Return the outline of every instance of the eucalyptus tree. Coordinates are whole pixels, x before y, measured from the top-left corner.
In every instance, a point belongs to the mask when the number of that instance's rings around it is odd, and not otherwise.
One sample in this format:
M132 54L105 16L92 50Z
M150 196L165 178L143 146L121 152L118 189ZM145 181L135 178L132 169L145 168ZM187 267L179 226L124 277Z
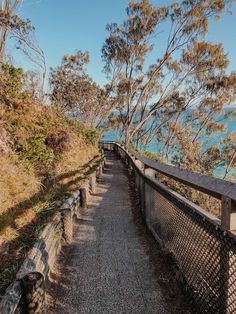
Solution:
M27 57L29 60L39 67L42 73L41 88L43 91L45 82L47 69L45 56L43 50L39 46L35 38L35 34L34 33L35 29L30 20L21 18L18 11L23 1L21 0L0 0L0 59L0 69L4 62L5 51L7 39L9 37L14 39L16 49L20 49Z
M127 9L127 18L121 25L113 24L107 26L109 34L102 48L102 55L105 62L105 70L110 80L116 107L120 114L118 118L121 124L126 144L144 141L145 136L149 138L170 121L195 103L199 98L206 103L209 93L214 93L214 98L218 98L218 108L231 101L233 95L232 86L221 85L219 92L214 87L225 79L234 85L234 74L227 76L226 71L228 61L221 46L206 42L204 38L208 30L208 25L210 17L219 17L226 9L231 1L195 0L186 0L163 7L156 7L147 0L136 2L131 0ZM219 98L220 93L225 95ZM164 39L158 39L163 35ZM155 62L149 63L155 58Z
M61 65L51 70L50 77L50 83L52 91L51 95L51 99L54 105L63 109L67 114L92 127L98 127L104 116L109 112L110 106L110 102L107 96L106 88L102 89L92 80L86 72L86 66L89 62L89 52L83 52L79 50L73 55L67 55L63 57Z
M217 0L187 0L176 2L168 6L156 7L147 0L136 2L131 0L127 9L127 18L121 25L113 24L107 26L109 34L102 48L102 54L105 65L105 70L110 80L110 84L116 108L119 113L116 117L116 121L120 126L120 133L127 145L132 144L145 148L154 138L159 142L159 155L162 160L203 172L213 173L214 169L225 164L227 170L235 164L235 154L230 153L229 146L234 152L235 146L232 141L232 136L227 137L221 146L214 146L210 139L213 134L227 131L223 122L235 115L235 110L225 113L224 107L233 103L236 95L236 72L228 73L229 60L221 44L207 42L205 36L208 31L209 18L220 18L221 14L229 8L232 1ZM212 157L217 154L217 158Z
M20 21L17 15L14 14L16 9L20 4L22 0L9 1L11 0L1 0L0 5L0 27L1 31L0 48L0 65L4 64L3 63L5 48L6 44L7 34L9 30L16 29L17 27L21 27L21 25L20 24L24 21Z

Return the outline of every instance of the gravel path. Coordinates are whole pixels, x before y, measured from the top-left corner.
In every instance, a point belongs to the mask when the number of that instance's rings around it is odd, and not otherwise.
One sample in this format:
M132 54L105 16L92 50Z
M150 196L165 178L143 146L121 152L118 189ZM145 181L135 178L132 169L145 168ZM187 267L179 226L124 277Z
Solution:
M146 248L140 239L132 215L128 181L123 165L113 154L108 154L107 159L107 168L102 179L102 183L97 185L96 193L90 197L88 209L80 215L73 245L69 248L64 249L58 261L52 276L52 283L47 294L47 304L46 313L112 313L116 314L121 313L149 314L154 313L171 313L164 298L156 277L155 268L151 262Z

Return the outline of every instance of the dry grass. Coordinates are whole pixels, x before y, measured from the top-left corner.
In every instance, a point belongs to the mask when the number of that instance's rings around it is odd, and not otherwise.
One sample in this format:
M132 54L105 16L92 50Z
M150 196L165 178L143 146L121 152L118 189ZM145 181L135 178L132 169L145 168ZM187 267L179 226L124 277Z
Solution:
M0 235L1 239L0 246L0 257L1 261L0 272L0 291L2 295L7 287L13 280L27 252L35 241L37 237L51 217L58 209L70 192L79 187L84 178L91 172L91 168L97 164L99 158L97 149L92 146L83 150L75 148L70 150L65 154L63 159L56 168L56 176L50 178L46 187L39 184L39 177L35 176L13 163L9 158L4 160L1 156L0 162L3 166L0 171L1 178L0 183L0 196L1 200L0 213Z
M33 172L25 168L17 158L16 156L12 155L2 155L0 158L0 165L1 163L0 172L0 213L2 213L8 208L17 204L17 203L26 199L31 195L39 190L40 186L40 182L38 181L36 176Z
M70 192L79 187L84 178L91 172L91 168L98 162L99 156L98 149L93 140L97 135L91 130L82 125L69 120L61 113L51 108L46 108L28 101L14 103L13 107L0 102L0 188L0 296L4 293L5 289L13 280L26 254L43 228Z

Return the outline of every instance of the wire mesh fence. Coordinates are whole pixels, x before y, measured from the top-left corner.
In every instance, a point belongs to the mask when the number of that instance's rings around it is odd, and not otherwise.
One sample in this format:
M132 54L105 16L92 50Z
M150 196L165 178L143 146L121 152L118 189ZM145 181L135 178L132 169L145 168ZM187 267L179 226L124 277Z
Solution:
M195 212L190 208L178 206L169 201L159 192L151 190L153 201L150 207L150 201L145 200L145 211L149 213L150 221L149 223L153 230L168 249L173 252L181 270L185 277L188 284L189 292L193 294L193 299L197 308L200 313L236 313L235 284L236 274L234 271L236 264L236 248L235 241L216 226Z
M132 173L135 177L136 188L139 193L140 198L141 210L148 226L157 239L173 254L184 277L187 284L187 290L192 300L195 313L236 313L236 240L233 234L222 230L218 221L206 213L195 205L151 178L146 176L139 168L135 166L135 160L128 156L123 149L116 147L118 153L126 164L132 169Z

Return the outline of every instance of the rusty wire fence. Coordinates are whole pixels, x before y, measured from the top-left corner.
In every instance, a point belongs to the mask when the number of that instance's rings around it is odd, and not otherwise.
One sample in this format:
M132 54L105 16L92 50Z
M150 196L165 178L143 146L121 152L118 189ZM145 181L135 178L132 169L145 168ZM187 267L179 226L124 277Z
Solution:
M135 179L136 188L140 196L141 210L144 217L149 228L158 241L173 254L184 277L187 284L186 288L191 298L193 306L194 313L236 313L236 238L229 232L222 230L220 226L220 221L203 210L157 181L146 175L131 156L119 145L114 145L114 148L126 165L131 169ZM113 146L106 146L107 149L113 149Z

